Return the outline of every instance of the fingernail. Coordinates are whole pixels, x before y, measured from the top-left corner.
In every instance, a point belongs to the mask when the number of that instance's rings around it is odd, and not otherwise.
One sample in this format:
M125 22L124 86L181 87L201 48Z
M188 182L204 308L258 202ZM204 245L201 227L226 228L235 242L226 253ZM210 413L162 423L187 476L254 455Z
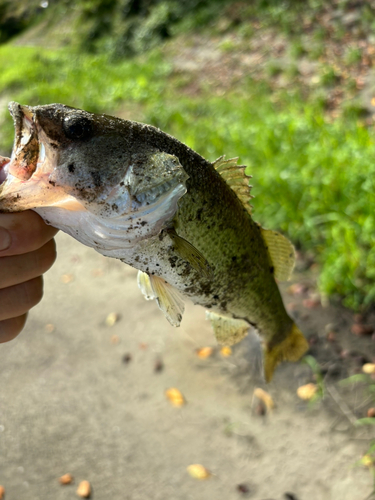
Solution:
M11 243L11 236L7 229L0 227L0 251L6 250L6 249L10 247Z

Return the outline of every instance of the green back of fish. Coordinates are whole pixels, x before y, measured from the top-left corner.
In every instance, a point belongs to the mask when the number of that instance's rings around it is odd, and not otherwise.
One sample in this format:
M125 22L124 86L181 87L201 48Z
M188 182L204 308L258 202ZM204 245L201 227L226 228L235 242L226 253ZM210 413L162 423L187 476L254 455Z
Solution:
M255 325L265 334L274 335L279 330L281 337L292 323L284 308L273 274L274 269L269 257L260 227L251 217L243 203L211 163L174 138L154 128L133 123L133 139L143 146L147 145L176 156L189 176L187 183L187 192L179 202L179 207L173 222L177 234L189 242L203 255L213 272L213 280L203 275L195 281L194 285L185 290L190 295L202 294L205 298L204 306L238 318L242 318Z

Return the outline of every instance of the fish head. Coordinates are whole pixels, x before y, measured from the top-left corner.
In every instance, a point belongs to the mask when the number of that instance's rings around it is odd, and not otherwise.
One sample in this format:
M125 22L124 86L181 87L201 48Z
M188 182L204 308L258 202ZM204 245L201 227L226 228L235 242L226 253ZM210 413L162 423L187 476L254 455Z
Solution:
M30 107L11 102L9 108L14 121L15 138L11 159L0 157L0 212L9 212L33 209L52 225L71 234L84 243L102 250L107 246L117 246L126 233L128 244L157 235L167 224L177 210L177 202L186 191L185 183L188 177L177 158L152 146L145 140L140 140L138 131L147 126L100 114L95 114L60 104Z

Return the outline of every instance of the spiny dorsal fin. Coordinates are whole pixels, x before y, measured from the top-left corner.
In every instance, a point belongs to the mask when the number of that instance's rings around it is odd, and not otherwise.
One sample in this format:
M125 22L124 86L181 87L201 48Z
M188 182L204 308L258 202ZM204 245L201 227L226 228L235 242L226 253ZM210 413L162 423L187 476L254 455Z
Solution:
M170 285L162 278L139 271L137 281L138 281L138 285L146 299L147 300L151 300L155 298L159 307L162 311L170 323L174 326L179 326L181 321L184 310L184 303L178 291Z
M219 174L223 177L226 182L237 195L250 215L252 207L249 202L254 197L250 194L251 188L248 181L252 176L247 175L245 172L246 167L242 165L237 165L238 157L226 160L225 161L225 156L220 156L213 164L213 166Z
M174 229L170 228L165 230L173 242L175 252L178 253L181 258L186 261L198 272L207 279L212 279L212 270L204 256L190 243L186 240L178 235Z
M271 262L274 268L274 277L280 281L285 281L289 280L295 265L295 249L291 242L281 234L275 231L261 228L261 233L268 250Z
M210 320L216 338L219 345L225 345L229 346L237 343L241 341L248 333L250 326L246 321L239 319L234 319L229 317L223 316L214 312L206 311L206 319Z

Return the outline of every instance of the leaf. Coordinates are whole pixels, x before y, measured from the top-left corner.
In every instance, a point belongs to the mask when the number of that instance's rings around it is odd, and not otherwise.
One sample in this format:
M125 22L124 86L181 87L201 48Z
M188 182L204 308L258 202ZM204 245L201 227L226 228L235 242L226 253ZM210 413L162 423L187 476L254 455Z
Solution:
M318 390L318 386L314 383L310 383L305 385L301 386L297 389L297 395L300 399L308 401L310 400L314 397Z
M339 384L343 386L349 385L355 383L363 382L367 383L369 381L369 377L367 375L363 374L355 374L353 375L340 381Z
M192 464L187 467L187 470L190 476L194 478L199 480L203 480L207 479L212 476L211 472L201 464Z
M187 403L182 393L177 389L175 388L171 388L167 390L166 390L165 394L168 400L170 401L173 406L180 407Z
M224 357L228 357L232 355L232 351L231 347L227 346L223 346L220 350L220 354Z
M367 374L371 374L375 373L375 364L373 363L367 363L362 366L362 371Z
M362 418L357 420L355 423L356 426L371 425L375 425L375 418L367 417L366 418Z
M114 326L119 320L120 319L120 315L118 313L112 312L113 313L109 313L105 321L106 325L110 327Z
M201 359L205 359L211 356L213 351L212 347L203 347L196 350L196 355Z
M261 400L264 404L266 407L268 411L270 411L275 407L274 402L271 396L267 392L260 388L256 388L254 391L254 396Z

